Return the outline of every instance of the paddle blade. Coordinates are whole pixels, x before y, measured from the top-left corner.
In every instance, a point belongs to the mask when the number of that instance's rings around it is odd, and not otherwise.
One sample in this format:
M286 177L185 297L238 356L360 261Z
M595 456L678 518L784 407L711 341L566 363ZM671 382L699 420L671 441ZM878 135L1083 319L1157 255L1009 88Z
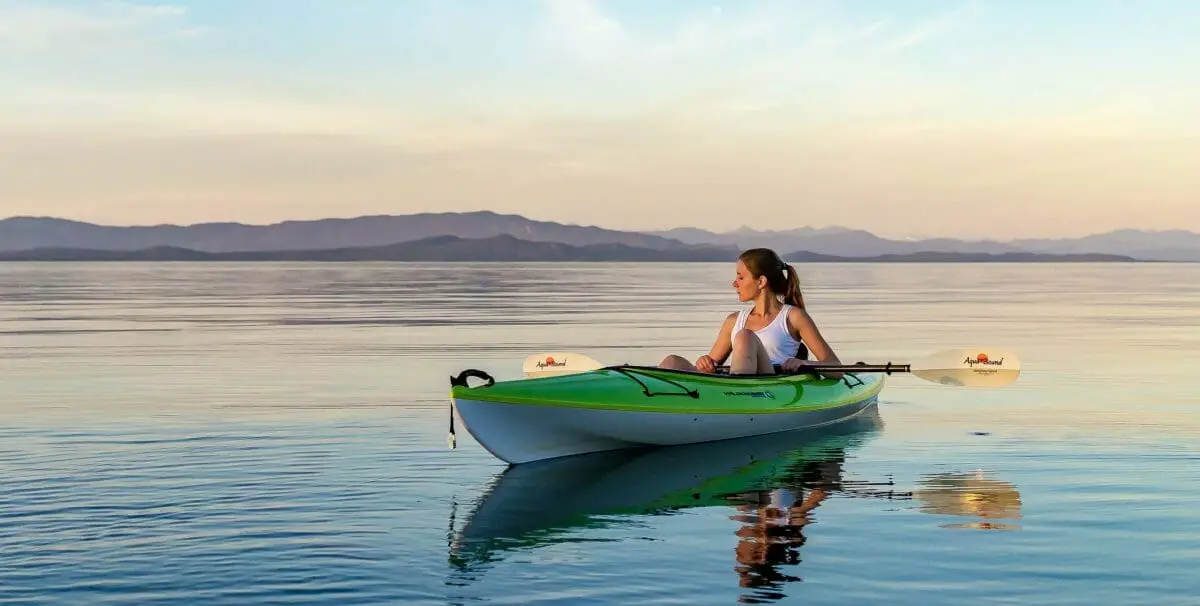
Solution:
M911 373L925 380L940 384L965 387L993 388L1006 386L1016 381L1020 373L1020 360L1013 352L986 348L956 349L939 352L911 365Z
M524 360L523 371L526 377L539 377L586 372L604 367L601 363L582 354L566 352L552 352L531 355Z

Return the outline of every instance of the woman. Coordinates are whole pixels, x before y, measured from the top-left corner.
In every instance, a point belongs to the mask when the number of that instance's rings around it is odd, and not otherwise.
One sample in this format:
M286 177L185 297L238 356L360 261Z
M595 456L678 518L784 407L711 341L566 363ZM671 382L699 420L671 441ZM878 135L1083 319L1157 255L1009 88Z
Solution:
M738 258L733 286L742 302L754 302L752 307L731 314L724 320L715 343L709 353L699 357L694 364L678 355L667 356L659 367L712 373L728 358L729 374L774 374L776 364L785 372L794 372L809 364L807 352L811 352L819 363L840 364L839 359L823 337L805 308L794 267L782 261L774 251L762 247L744 251Z

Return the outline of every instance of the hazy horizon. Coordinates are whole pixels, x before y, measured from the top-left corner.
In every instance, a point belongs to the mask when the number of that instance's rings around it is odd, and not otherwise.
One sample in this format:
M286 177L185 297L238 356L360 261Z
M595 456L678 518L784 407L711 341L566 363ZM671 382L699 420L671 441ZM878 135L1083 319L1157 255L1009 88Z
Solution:
M1200 81L1188 75L1200 72L1200 5L1184 2L1125 4L1007 2L751 2L726 5L573 0L526 2L428 0L409 2L125 2L9 0L0 8L0 148L0 216L51 216L111 225L185 224L217 221L253 224L365 215L488 210L545 221L639 231L694 227L717 231L845 226L895 238L920 236L1002 240L1027 237L1075 237L1121 229L1200 231L1200 173L1192 165L1200 153Z

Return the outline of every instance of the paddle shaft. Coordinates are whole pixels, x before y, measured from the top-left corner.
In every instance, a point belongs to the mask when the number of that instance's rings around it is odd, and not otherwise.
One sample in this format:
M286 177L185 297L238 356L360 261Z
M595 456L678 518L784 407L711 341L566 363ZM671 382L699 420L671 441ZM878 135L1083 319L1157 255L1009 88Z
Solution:
M792 374L799 374L811 371L818 372L881 372L886 374L911 372L911 366L907 364L894 364L889 362L885 364L813 364L802 366ZM730 368L729 366L718 366L717 373L727 374ZM776 364L776 371L781 370Z

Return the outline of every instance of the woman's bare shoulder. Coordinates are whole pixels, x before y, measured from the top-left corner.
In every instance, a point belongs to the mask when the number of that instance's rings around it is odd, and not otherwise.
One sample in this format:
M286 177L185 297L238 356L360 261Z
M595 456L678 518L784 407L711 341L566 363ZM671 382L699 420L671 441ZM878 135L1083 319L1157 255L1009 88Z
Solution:
M815 325L815 323L808 311L803 308L796 306L792 306L788 312L788 316L789 324L794 326Z
M725 317L722 322L721 327L722 330L729 329L734 325L738 316L738 312L732 312Z

